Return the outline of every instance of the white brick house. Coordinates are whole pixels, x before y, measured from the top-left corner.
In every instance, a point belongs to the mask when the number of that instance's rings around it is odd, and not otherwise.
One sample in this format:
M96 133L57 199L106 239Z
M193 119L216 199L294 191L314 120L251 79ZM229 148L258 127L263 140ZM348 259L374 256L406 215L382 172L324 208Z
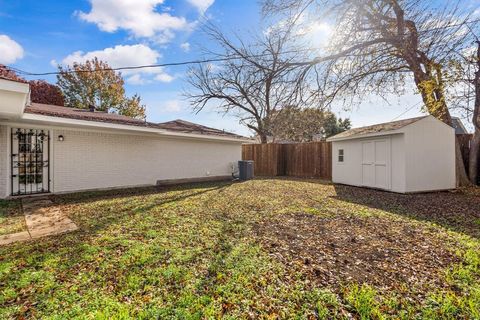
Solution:
M29 86L25 83L0 79L0 198L26 194L45 193L59 193L86 190L151 185L155 185L159 181L172 181L225 179L231 175L231 164L241 159L241 146L247 139L237 135L180 120L157 124L108 113L31 103L29 101Z

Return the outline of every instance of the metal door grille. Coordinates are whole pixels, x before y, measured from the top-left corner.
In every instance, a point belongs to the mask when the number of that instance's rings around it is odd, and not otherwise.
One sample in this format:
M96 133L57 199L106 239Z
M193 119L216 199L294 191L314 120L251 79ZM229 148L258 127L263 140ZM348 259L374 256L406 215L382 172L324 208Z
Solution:
M50 191L50 180L49 176L50 172L49 156L50 142L48 130L35 129L12 128L11 135L11 191L12 195L25 195L41 193L45 193Z

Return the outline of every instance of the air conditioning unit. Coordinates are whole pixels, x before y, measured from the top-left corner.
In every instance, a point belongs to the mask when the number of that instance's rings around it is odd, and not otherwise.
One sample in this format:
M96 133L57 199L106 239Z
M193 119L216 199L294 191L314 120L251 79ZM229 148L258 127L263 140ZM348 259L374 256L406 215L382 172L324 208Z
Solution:
M254 175L254 161L250 160L240 160L242 161L238 161L239 175L239 179L242 180L248 180L253 179Z

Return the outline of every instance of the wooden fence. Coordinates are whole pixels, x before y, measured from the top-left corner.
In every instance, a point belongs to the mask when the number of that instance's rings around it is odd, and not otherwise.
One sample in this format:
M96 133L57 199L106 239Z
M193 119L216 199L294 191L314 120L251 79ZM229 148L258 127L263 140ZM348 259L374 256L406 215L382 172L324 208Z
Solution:
M306 143L276 144L278 143L259 144L247 144L242 146L242 160L254 160L254 169L255 175L262 176L285 176L308 177L313 177L327 180L331 180L332 174L332 165L331 161L332 157L331 143L327 142L310 142Z
M332 176L332 150L331 143L327 142L311 142L307 143L302 143L280 144L275 143L261 144L246 144L242 146L242 160L254 160L254 173L258 176L285 176L308 177L314 177L327 180L331 180ZM468 163L470 146L470 142L472 138L471 134L457 135L460 147L467 170L468 172Z

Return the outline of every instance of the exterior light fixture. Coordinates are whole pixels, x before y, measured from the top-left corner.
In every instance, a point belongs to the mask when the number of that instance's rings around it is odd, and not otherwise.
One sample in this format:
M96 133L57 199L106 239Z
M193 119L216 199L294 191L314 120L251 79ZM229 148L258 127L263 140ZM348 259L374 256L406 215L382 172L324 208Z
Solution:
M58 137L58 141L60 141L60 142L64 141L64 136L63 135L59 135Z

